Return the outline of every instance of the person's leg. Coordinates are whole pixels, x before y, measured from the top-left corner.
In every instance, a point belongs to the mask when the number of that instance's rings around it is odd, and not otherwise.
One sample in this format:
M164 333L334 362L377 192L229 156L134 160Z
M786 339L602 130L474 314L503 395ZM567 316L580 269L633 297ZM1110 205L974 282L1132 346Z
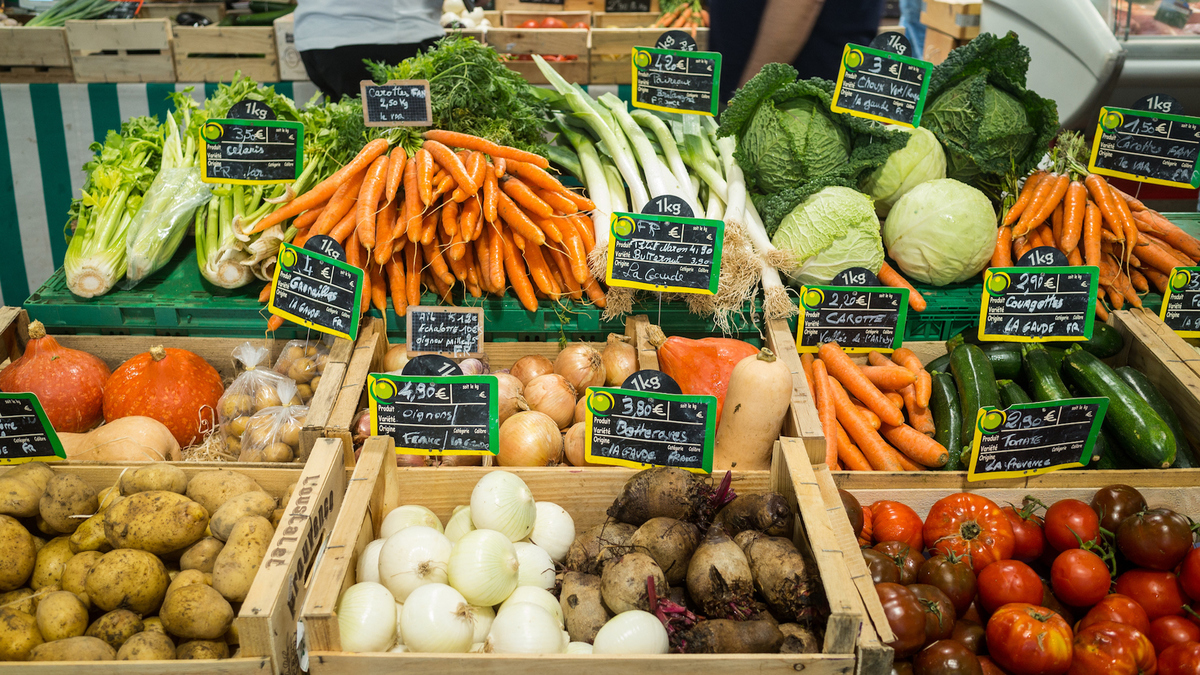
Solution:
M905 30L905 34L912 46L915 58L923 58L925 27L920 21L920 16L922 4L922 0L900 0L900 24Z
M340 96L330 85L325 76L324 66L328 59L330 50L308 50L299 52L309 79L319 88L327 100L336 101Z
M324 74L331 88L339 96L356 96L360 94L360 82L372 78L364 62L366 60L394 65L408 58L415 56L425 43L419 44L375 45L370 44L345 46L332 49Z

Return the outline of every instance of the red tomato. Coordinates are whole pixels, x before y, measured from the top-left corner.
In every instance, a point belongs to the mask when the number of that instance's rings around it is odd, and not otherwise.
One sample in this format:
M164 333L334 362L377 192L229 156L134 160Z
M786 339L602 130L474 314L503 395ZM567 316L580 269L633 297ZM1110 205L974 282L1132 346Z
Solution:
M1072 630L1061 617L1047 608L1023 603L1013 603L1000 608L989 620L986 631L989 656L1012 675L1063 675L1070 669L1072 658ZM1099 675L1100 670L1090 675Z
M1144 633L1149 633L1150 623L1144 608L1131 598L1117 593L1112 593L1107 596L1095 605L1079 623L1076 627L1077 632L1088 625L1101 621L1110 621L1130 625Z
M1051 582L1054 593L1064 603L1076 607L1088 607L1100 602L1108 593L1111 582L1110 570L1099 556L1087 550L1073 548L1058 555L1051 568Z
M570 27L573 29L586 29L590 30L591 26L586 22L581 22L574 23Z
M930 543L936 550L943 553L951 552L968 557L976 574L993 562L1010 558L1014 548L1014 534L1008 519L996 504L985 497L968 493L958 493L943 498L934 504L929 513L923 531L924 540Z
M1184 594L1177 578L1173 573L1136 569L1124 573L1117 578L1115 590L1116 592L1130 597L1142 606L1151 621L1161 616L1172 615L1184 615Z
M1007 675L990 657L984 656L979 656L978 659L984 675Z
M1189 597L1193 600L1200 600L1200 548L1192 548L1184 558L1180 568L1179 579L1182 586Z
M922 535L922 521L913 509L901 503L883 500L876 502L870 506L872 516L873 542L901 541L910 545L916 552L924 551L924 541Z
M1075 634L1070 675L1152 675L1156 672L1157 664L1153 646L1146 636L1130 626L1113 622L1098 622Z
M1023 562L1031 563L1037 560L1042 554L1045 548L1046 540L1043 530L1043 519L1031 513L1027 514L1010 505L1001 509L1007 517L1014 533L1014 548L1012 557Z
M544 18L540 26L542 28L566 28L567 24L562 20L557 17L549 17Z
M530 19L523 22L519 25L519 28L524 29L536 28L540 28L541 26L538 21Z
M1079 500L1065 499L1057 502L1048 509L1045 516L1044 531L1048 543L1059 551L1080 548L1080 539L1083 543L1094 541L1099 537L1099 518L1089 505Z
M1024 563L1014 560L1005 560L991 563L978 574L978 600L986 612L994 612L1003 605L1011 603L1039 604L1043 596L1043 588L1040 580L1035 571Z
M1200 627L1188 620L1180 616L1169 615L1155 619L1151 624L1147 635L1153 644L1156 652L1161 652L1171 645L1188 642L1200 642Z
M1200 675L1200 642L1189 642L1170 646L1158 655L1158 675Z

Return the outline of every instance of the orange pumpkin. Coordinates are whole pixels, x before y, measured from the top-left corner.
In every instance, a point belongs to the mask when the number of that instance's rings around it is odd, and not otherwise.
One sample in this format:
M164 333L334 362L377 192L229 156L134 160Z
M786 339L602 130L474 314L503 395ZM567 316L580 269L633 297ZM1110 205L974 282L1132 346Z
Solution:
M717 398L716 418L719 422L733 368L743 359L758 354L758 348L743 341L725 338L707 338L696 340L673 336L666 339L656 350L661 370L676 381L685 395L711 395Z
M199 442L215 428L217 403L223 391L221 376L206 360L189 350L156 346L149 351L132 357L113 372L105 387L103 408L105 421L110 422L119 418L139 415L153 418L164 424L183 448Z
M11 393L30 392L36 395L56 431L74 433L87 431L102 421L103 390L110 373L109 368L100 358L86 352L63 347L52 337L47 335L42 322L34 320L29 327L29 341L22 356L0 371L0 391Z

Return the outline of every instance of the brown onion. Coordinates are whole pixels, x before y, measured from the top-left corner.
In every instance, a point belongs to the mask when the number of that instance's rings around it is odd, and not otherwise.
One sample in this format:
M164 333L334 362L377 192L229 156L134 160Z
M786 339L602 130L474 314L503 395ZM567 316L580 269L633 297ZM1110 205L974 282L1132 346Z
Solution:
M500 373L495 375L498 381L499 403L499 423L503 424L511 415L521 411L529 410L529 406L523 396L524 387L521 381L513 375L506 373Z
M406 344L398 344L390 347L386 353L383 360L383 371L389 373L402 370L408 360Z
M587 396L585 395L579 399L575 407L573 422L577 424L582 423L586 421L586 416Z
M573 421L576 403L574 387L563 377L556 374L547 374L535 378L526 384L523 396L531 410L543 413L551 418L560 429L566 429Z
M543 356L539 355L528 355L518 360L510 369L510 373L521 381L523 385L527 385L529 381L539 376L554 372L554 365L550 360Z
M534 411L526 411L514 414L500 427L498 463L501 466L543 466L562 462L563 440L556 423L547 415Z
M639 370L638 365L637 353L635 347L627 342L625 337L615 334L610 334L602 354L602 360L605 370L605 383L611 387L620 387L626 379Z
M586 424L581 422L573 425L566 433L564 437L565 455L568 462L574 466L610 466L586 461L585 456L586 449L585 442Z
M479 455L447 455L440 458L440 461L434 463L444 467L481 466L483 457Z
M426 456L422 455L406 454L396 454L397 466L402 467L422 467L426 466Z
M605 367L601 354L588 343L570 343L559 354L554 364L554 372L566 378L575 389L581 395L587 387L604 385L606 374Z

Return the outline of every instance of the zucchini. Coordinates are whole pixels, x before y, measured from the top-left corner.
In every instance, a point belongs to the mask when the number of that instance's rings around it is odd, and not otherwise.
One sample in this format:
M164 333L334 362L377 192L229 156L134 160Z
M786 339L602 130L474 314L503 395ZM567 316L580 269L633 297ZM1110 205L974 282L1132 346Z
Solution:
M1117 444L1127 451L1130 459L1143 468L1168 468L1175 461L1176 451L1171 429L1149 404L1110 367L1080 346L1074 346L1067 350L1063 365L1063 373L1090 396L1109 397L1109 404L1103 425L1111 437L1109 445Z
M935 424L935 432L934 439L948 450L949 460L941 469L950 471L961 470L960 453L957 449L962 447L962 415L955 381L952 375L942 370L932 373L930 408Z
M950 361L951 371L955 380L961 404L962 418L962 438L964 445L970 445L970 439L973 439L978 408L984 407L1000 407L999 393L991 364L982 349L972 344L963 344L952 352Z
M1098 436L1093 454L1099 453L1099 457L1093 460L1086 468L1111 470L1118 469L1137 469L1137 466L1116 443L1112 442L1102 430Z
M1003 379L1012 379L1020 377L1022 370L1021 345L1015 343L998 342L979 345L991 363L995 377Z
M1125 366L1115 369L1119 376L1147 402L1171 429L1176 444L1176 458L1172 466L1176 468L1194 468L1198 466L1194 451L1189 444L1179 418L1166 399L1145 374L1129 366Z
M947 373L949 372L949 366L950 354L948 353L937 358L925 365L925 370L930 373L938 372Z
M1033 401L1026 392L1016 383L1011 380L1005 379L997 380L1001 404L1006 409L1014 404L1029 403Z
M1092 338L1078 344L1086 351L1102 359L1114 356L1121 352L1125 342L1119 331L1105 323L1095 322Z
M1072 394L1059 375L1060 366L1056 364L1052 355L1040 343L1027 343L1023 348L1023 357L1029 392L1033 399L1038 402L1073 398Z

